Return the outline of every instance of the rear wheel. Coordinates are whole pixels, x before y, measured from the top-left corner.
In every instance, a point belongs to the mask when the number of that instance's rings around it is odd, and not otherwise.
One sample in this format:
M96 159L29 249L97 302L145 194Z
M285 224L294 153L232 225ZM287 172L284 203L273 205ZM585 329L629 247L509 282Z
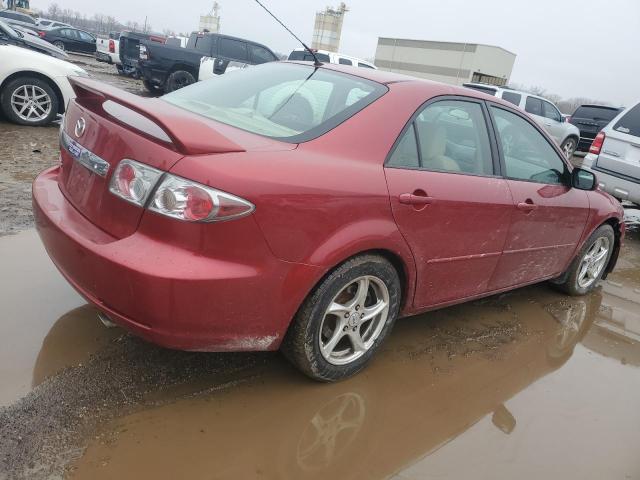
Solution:
M195 78L190 72L182 70L178 70L171 73L167 79L165 83L165 93L169 93L173 91L177 90L191 84L195 83Z
M609 225L602 225L591 235L576 258L572 263L568 270L560 279L553 282L556 285L563 291L571 295L584 295L588 293L596 287L604 272L613 252L615 244L615 240L613 228Z
M576 140L573 138L568 138L568 139L564 141L561 147L562 150L567 160L571 160L576 150L577 144Z
M36 77L25 76L14 79L5 86L0 94L0 103L5 116L13 122L21 125L40 126L50 124L57 116L60 100L51 86L45 81Z
M315 380L329 382L349 377L364 368L391 330L398 313L401 295L401 288L397 271L386 259L373 255L362 255L345 262L324 279L308 297L294 319L282 346L282 350L286 357L304 373Z
M53 45L63 51L66 51L65 44L61 41L55 41L54 40Z

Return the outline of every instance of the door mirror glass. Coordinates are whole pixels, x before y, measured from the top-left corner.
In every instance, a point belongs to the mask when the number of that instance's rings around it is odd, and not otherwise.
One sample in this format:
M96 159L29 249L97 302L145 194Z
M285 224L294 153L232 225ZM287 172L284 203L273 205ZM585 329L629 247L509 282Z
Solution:
M579 168L575 168L572 172L572 186L577 189L584 190L595 190L597 186L597 180L595 174L589 171Z

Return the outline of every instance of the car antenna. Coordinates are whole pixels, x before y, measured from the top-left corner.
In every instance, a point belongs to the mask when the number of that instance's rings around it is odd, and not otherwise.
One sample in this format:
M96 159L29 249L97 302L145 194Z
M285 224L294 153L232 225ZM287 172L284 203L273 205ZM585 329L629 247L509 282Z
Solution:
M321 67L323 64L319 60L315 53L296 35L280 20L259 0L254 1L259 5L272 17L300 43L301 43L305 50L309 52L313 58L315 67Z

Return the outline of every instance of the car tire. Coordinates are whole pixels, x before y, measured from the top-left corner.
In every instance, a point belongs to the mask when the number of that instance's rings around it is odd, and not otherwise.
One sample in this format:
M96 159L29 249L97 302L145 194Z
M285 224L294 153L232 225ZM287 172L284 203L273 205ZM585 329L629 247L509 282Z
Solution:
M574 137L569 137L571 138L566 139L561 146L564 155L567 160L571 160L576 151L577 146L577 142Z
M551 282L558 288L565 293L574 296L578 296L587 294L595 288L605 271L615 247L615 238L613 228L609 225L603 225L596 229L593 233L587 240L567 271L561 277Z
M143 84L146 90L154 94L160 94L163 92L163 88L155 85L146 80L143 80Z
M284 339L281 350L296 367L312 379L324 382L332 382L352 376L365 367L392 329L399 310L401 298L401 287L398 273L392 264L384 258L376 255L361 255L348 260L325 277L309 295L297 313Z
M23 76L11 80L0 93L0 104L6 118L14 123L31 126L42 126L51 123L57 116L61 100L50 84L41 78L30 76ZM32 102L32 107L23 108L28 102Z
M53 45L63 51L66 51L66 48L64 42L60 41L55 41L54 40Z
M173 72L172 72L166 80L164 89L165 93L169 93L179 89L196 82L195 78L190 72L183 70L178 70Z

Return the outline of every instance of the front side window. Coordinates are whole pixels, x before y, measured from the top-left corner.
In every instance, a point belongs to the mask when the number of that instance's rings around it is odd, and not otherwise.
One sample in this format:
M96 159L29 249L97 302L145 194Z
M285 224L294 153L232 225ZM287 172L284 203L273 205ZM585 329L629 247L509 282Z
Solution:
M250 45L251 55L252 61L256 64L260 64L276 60L273 54L268 50L266 48L254 45Z
M85 41L86 42L91 42L95 39L91 35L87 33L82 31L79 31L77 32L81 40Z
M555 106L554 106L549 102L544 101L543 104L543 110L544 114L543 116L549 119L551 119L557 122L561 122L562 118L559 112Z
M454 100L446 100L434 103L426 107L417 117L415 121L422 167L426 169L484 175L493 175L493 165L488 133L481 105L477 103Z
M525 107L525 111L531 114L539 116L543 116L542 107L542 102L540 99L533 97L527 97Z
M568 169L558 154L540 132L524 119L514 113L495 107L491 108L503 154L506 171L506 176L512 179L530 181L547 184L564 184L568 174Z
M248 61L247 46L245 42L227 38L223 38L220 40L220 44L219 51L221 56L232 60L241 61Z
M502 95L502 99L513 104L517 106L519 106L522 98L521 94L513 92L508 91L504 91Z
M209 55L211 54L212 36L197 35L195 39L195 45L194 47L196 51Z
M640 104L638 104L621 117L619 121L614 125L614 130L623 133L635 136L640 138Z
M305 65L269 62L216 77L206 81L197 83L163 96L163 100L190 111L251 132L294 143L304 142L322 135L355 114L387 92L387 88L381 84L353 76Z

